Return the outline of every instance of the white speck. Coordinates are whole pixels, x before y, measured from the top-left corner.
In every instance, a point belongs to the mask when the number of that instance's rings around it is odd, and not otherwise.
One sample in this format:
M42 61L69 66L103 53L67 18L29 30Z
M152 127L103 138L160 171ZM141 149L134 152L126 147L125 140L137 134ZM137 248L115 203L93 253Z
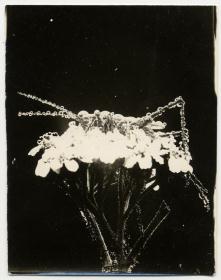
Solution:
M160 185L157 185L154 187L153 188L154 191L158 191L160 187L158 186Z
M186 225L182 224L182 228L183 227Z
M114 98L117 98L119 96L115 95Z
M11 35L14 37L17 35L14 33Z
M118 66L117 68L116 66L114 69L115 72L119 70Z
M88 222L86 216L85 216L83 211L80 210L80 213L82 217L86 224L87 226L88 224Z
M15 157L12 161L12 165L16 164L15 163L16 159Z
M50 22L53 22L55 20L52 18L51 17Z
M182 268L182 263L180 263L179 266L179 268Z
M151 175L150 178L157 176L156 175L156 169L154 167L151 171Z

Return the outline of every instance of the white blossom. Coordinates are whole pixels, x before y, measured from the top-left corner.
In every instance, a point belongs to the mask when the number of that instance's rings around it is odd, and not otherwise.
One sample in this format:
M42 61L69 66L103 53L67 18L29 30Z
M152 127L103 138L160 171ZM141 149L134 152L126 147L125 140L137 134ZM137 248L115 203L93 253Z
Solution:
M184 149L176 140L173 135L163 132L167 124L159 121L150 121L143 127L136 124L143 118L128 117L118 114L113 114L107 111L101 111L96 110L94 114L90 114L86 111L82 111L77 114L83 120L92 118L89 124L86 126L75 121L69 122L69 127L60 136L56 133L47 133L40 138L37 146L30 150L29 155L34 156L42 150L43 151L41 159L38 162L35 173L38 176L46 177L50 170L59 173L61 168L64 166L71 172L76 172L79 167L79 162L90 163L99 161L105 164L112 164L119 159L123 159L123 165L127 168L132 168L137 164L140 169L151 169L154 161L161 165L168 164L169 170L174 173L185 172L192 172L192 168L190 164L191 157L189 153L184 151ZM112 127L105 128L105 121L111 121L107 118L112 118ZM96 124L96 119L101 121Z

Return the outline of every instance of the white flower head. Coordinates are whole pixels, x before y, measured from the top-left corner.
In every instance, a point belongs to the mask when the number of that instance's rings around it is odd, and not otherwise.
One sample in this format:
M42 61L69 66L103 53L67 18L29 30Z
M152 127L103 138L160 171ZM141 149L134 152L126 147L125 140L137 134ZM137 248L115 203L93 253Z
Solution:
M60 136L56 133L48 133L42 136L37 146L30 150L29 155L34 156L42 150L43 152L42 157L38 162L35 173L38 176L46 177L50 170L59 173L64 165L69 172L76 172L79 168L79 163L82 162L90 164L99 161L105 164L113 164L117 159L121 159L125 168L132 168L137 164L140 169L151 169L154 162L162 165L167 163L170 171L174 173L185 172L192 172L192 168L190 164L191 157L188 152L184 152L173 135L163 132L167 124L160 121L154 121L148 114L148 121L142 128L142 123L145 123L143 118L127 117L107 111L103 111L95 110L94 114L90 114L86 111L80 111L78 114L78 121L73 121L69 122L69 127Z

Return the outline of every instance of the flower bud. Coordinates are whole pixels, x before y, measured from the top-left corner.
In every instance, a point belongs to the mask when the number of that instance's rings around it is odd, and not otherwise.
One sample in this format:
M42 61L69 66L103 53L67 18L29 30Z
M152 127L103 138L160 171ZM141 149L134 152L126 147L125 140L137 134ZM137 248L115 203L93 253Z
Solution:
M80 117L86 117L88 114L88 112L83 110L79 112L78 115Z
M100 111L99 110L95 110L94 113L97 117L98 116L100 115Z
M100 117L103 118L107 118L110 113L109 111L103 111L101 112L100 113Z

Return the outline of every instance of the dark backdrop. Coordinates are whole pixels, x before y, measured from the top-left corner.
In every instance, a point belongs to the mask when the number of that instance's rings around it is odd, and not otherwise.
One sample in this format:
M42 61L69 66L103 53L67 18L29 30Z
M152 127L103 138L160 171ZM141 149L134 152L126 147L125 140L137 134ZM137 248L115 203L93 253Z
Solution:
M6 66L8 165L8 233L9 271L18 273L43 272L99 272L99 249L96 243L91 241L71 200L57 184L57 177L52 174L46 179L37 178L34 174L36 160L27 156L28 151L35 146L37 138L44 133L50 131L62 132L67 126L67 121L61 119L41 118L17 118L17 111L48 110L48 107L17 95L17 91L26 92L62 105L75 112L84 109L91 112L97 109L138 116L144 115L148 110L152 111L181 95L186 101L187 124L190 130L190 145L195 172L208 189L211 200L214 189L216 157L216 99L214 89L214 61L215 11L213 7L132 7L120 6L116 7L40 6L7 6L7 21ZM185 188L180 184L173 183L169 193L172 212L166 221L154 235L134 272L196 274L212 274L214 270L213 243L213 212L207 214L193 187Z

